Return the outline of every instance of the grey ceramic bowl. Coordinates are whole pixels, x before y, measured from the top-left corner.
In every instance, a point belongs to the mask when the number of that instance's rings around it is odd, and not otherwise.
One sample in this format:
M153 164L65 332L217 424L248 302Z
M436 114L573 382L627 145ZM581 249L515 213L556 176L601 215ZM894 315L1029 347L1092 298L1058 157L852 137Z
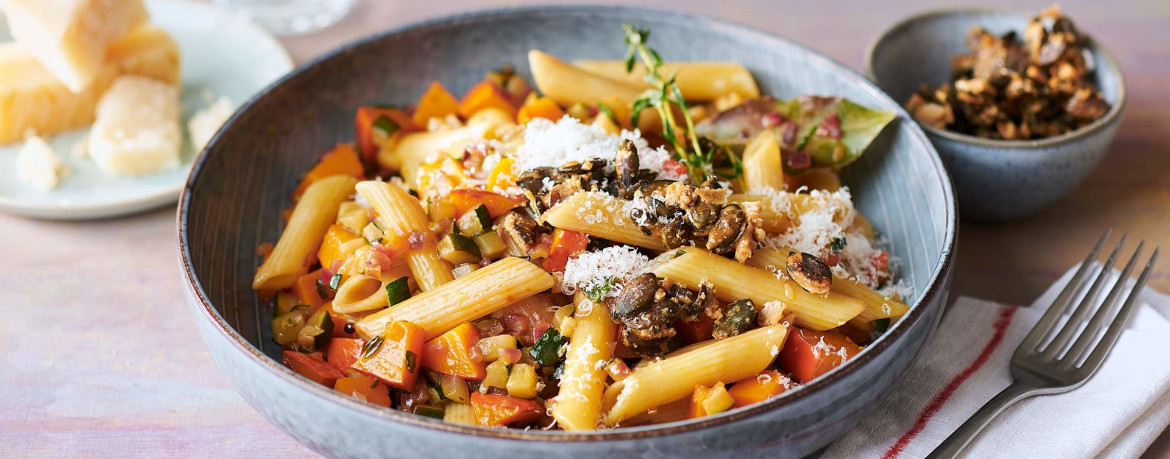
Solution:
M1125 85L1121 71L1115 59L1100 44L1092 43L1089 48L1096 66L1094 79L1104 98L1113 107L1102 118L1076 131L1061 136L1038 140L1018 141L990 140L925 126L925 131L943 159L953 179L963 219L1002 221L1028 216L1054 203L1074 189L1104 157L1118 128L1125 103ZM869 47L866 66L869 77L897 102L903 103L924 83L937 86L949 80L952 56L969 51L964 38L972 26L982 26L996 35L1013 30L1022 34L1024 27L1033 14L976 10L948 10L917 15L898 23L879 34Z
M342 457L502 457L517 458L650 456L800 457L825 445L857 422L890 388L914 360L937 323L948 294L958 219L944 167L922 132L893 101L857 73L801 45L735 24L681 13L610 7L541 7L482 12L434 20L392 30L348 45L300 68L244 105L217 135L194 167L178 209L178 244L186 290L198 327L215 361L244 397L269 421L317 452ZM865 155L843 175L858 205L889 240L892 253L901 260L901 276L915 287L914 306L901 322L850 362L814 382L768 402L693 421L590 433L496 430L448 424L366 404L313 383L281 366L268 326L272 313L261 308L249 283L260 260L254 249L261 243L278 239L282 212L299 177L330 145L353 138L352 118L356 105L375 101L409 103L435 78L460 93L481 78L485 71L511 61L524 74L527 50L538 47L566 58L614 58L624 52L620 23L630 22L653 30L652 44L669 60L737 60L749 66L765 92L785 97L806 93L843 95L865 105L898 111L902 121L890 125Z

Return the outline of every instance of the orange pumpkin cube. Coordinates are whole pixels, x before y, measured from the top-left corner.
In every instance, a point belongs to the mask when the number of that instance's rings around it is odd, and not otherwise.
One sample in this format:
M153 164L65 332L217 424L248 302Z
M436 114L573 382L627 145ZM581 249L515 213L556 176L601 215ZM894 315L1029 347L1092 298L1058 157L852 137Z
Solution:
M458 110L459 114L465 117L470 117L480 110L487 108L497 108L503 110L509 114L509 116L514 117L517 111L508 98L494 83L485 80L472 87L464 96L460 102Z
M534 99L520 108L517 114L517 124L524 124L535 118L543 118L555 121L559 120L564 117L565 113L556 102L549 98L545 97L539 97Z
M316 181L334 175L347 175L359 178L364 177L364 167L352 144L344 143L338 145L323 155L321 160L305 174L300 183L294 192L294 199L298 199L309 186Z
M538 401L521 399L504 395L492 394L486 394L476 391L471 393L471 402L478 424L483 426L494 427L516 426L529 424L539 419L544 413L543 407Z
M466 322L425 343L422 355L422 366L443 374L461 377L465 379L480 381L486 377L486 365L483 361L478 345L480 335L477 328L471 322Z
M789 388L790 382L788 378L775 370L766 370L758 375L734 383L727 391L735 403L734 407L740 407L760 402L772 397L783 393Z
M346 249L346 245L351 241L361 238L361 236L352 232L343 226L338 224L333 224L328 229L317 252L318 259L322 267L332 269L339 266L349 254Z
M419 99L412 117L413 123L421 127L425 127L431 117L444 118L448 115L458 113L459 103L455 98L442 84L437 81L433 81Z
M336 391L373 404L390 408L392 403L389 392L389 386L370 376L361 375L361 376L344 377L337 379L333 387Z
M425 341L426 330L409 322L395 321L387 326L383 335L370 339L380 341L371 355L367 358L358 358L351 368L402 390L413 390L418 375L421 369L420 359ZM372 345L367 341L367 347Z

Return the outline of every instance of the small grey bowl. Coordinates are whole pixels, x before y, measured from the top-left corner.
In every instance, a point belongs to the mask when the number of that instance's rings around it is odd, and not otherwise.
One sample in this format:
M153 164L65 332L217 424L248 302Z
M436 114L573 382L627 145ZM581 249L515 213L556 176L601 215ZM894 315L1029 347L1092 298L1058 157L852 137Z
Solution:
M985 139L921 125L950 171L963 218L984 221L1005 221L1029 216L1051 205L1070 192L1090 173L1106 154L1119 126L1125 103L1125 85L1121 69L1113 56L1100 45L1090 40L1089 50L1096 68L1092 78L1111 108L1103 117L1076 131L1047 139L1010 141ZM883 91L902 104L924 83L937 86L949 80L952 56L969 51L964 38L973 26L980 26L997 35L1013 30L1022 33L1032 14L1026 13L964 9L929 12L913 16L886 29L870 44L866 59L866 73Z

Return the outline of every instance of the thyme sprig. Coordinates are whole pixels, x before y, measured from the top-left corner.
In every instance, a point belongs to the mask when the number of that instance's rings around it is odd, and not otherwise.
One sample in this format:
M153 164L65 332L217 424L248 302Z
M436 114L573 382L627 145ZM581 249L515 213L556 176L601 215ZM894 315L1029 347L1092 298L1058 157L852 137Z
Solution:
M694 121L679 87L676 83L677 73L666 77L661 74L663 62L659 54L646 44L650 34L649 29L640 29L628 24L622 24L627 48L625 63L627 72L632 72L639 60L646 69L644 80L652 86L633 101L631 112L631 124L636 127L643 109L653 108L662 121L662 137L673 146L675 158L687 166L692 179L696 184L703 183L713 174L729 179L738 178L742 173L742 163L736 154L698 136ZM684 126L680 127L675 115L676 109L681 115ZM726 167L716 167L721 162L728 163Z

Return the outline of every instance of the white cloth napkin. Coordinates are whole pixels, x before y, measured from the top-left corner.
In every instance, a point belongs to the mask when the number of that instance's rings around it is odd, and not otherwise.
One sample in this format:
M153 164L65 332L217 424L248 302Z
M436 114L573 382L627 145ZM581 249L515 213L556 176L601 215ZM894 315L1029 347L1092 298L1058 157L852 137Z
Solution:
M1138 457L1170 423L1170 297L1147 288L1140 297L1141 305L1100 370L1081 388L1062 394L1032 397L1012 406L993 421L965 450L964 457L979 458L1026 457L1031 458ZM823 458L923 457L928 454L986 402L1011 383L1009 364L1012 353L1072 276L1075 266L1029 307L1019 307L963 297L952 304L919 359L890 394L881 401L873 412L826 450Z

